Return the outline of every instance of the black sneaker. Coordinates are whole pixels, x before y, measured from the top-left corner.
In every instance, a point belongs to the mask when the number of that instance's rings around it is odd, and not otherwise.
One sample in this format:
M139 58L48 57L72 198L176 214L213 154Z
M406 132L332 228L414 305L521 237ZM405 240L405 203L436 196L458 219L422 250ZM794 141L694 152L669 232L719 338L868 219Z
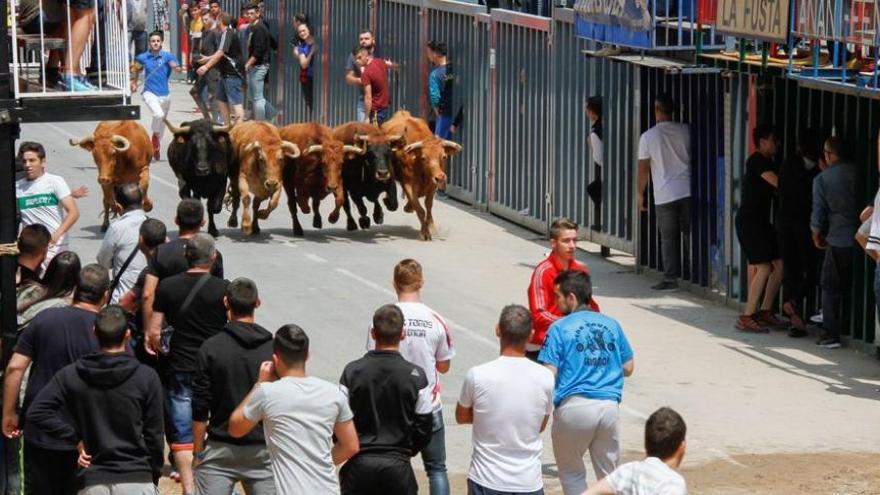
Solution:
M819 344L823 347L827 349L836 349L842 347L841 343L839 339L829 339L823 344Z
M678 285L676 281L663 281L651 287L652 290L661 291L673 291L678 289Z
M826 347L832 344L836 343L839 348L839 339L834 338L827 335L823 335L816 343L816 345L822 347Z
M792 338L800 338L808 336L808 334L806 330L793 327L788 331L788 336Z

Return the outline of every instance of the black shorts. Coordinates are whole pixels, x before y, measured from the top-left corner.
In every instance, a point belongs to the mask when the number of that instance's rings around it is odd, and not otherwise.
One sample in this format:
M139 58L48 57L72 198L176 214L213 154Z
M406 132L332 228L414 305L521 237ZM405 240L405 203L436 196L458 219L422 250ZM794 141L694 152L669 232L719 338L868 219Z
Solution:
M780 258L777 242L777 235L772 224L765 220L762 221L743 217L737 215L735 221L736 232L741 247L749 264L753 265L767 263Z
M405 459L380 455L357 455L344 464L340 472L341 495L417 495L418 487L409 459Z

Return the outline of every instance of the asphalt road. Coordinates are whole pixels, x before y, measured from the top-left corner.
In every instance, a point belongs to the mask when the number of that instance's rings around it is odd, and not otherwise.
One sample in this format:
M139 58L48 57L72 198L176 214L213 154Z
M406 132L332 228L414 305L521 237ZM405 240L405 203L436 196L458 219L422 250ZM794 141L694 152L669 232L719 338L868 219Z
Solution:
M793 341L783 334L743 335L732 331L736 312L683 293L656 295L648 288L652 280L633 274L631 258L619 257L606 260L592 254L592 245L578 256L591 267L597 297L605 312L620 320L635 350L635 374L626 384L622 413L622 449L630 459L641 451L644 419L656 408L668 404L681 412L688 423L688 465L697 465L746 453L876 452L880 443L879 367L874 359L847 349L833 351L816 348L809 340ZM426 277L424 301L449 320L457 352L450 372L442 378L449 469L459 481L466 474L470 456L470 428L454 425L454 406L467 368L494 358L499 350L493 329L501 308L508 303L527 304L526 291L531 271L548 250L546 241L535 234L451 200L435 202L435 217L439 231L432 242L419 241L417 217L400 211L386 215L386 224L366 231L345 232L344 221L317 232L304 220L305 238L293 238L285 202L262 224L263 235L244 239L237 230L225 228L226 211L217 218L222 233L217 244L224 254L227 277L248 276L258 283L262 302L256 320L272 331L285 323L296 322L310 334L312 346L308 372L335 382L346 363L363 354L367 327L374 308L395 299L390 285L393 265L409 256L423 263ZM71 187L86 185L92 193L78 202L83 215L71 233L71 246L87 262L93 260L100 243L100 191L90 153L68 146L68 138L90 134L96 123L25 124L21 139L41 141L47 148L49 171L64 176ZM176 182L163 154L163 159L152 165L150 194L156 207L150 215L172 224L177 199ZM175 84L172 122L194 119L191 103L182 98L182 85ZM548 431L545 443L545 478L548 494L559 492ZM142 122L148 126L148 110Z

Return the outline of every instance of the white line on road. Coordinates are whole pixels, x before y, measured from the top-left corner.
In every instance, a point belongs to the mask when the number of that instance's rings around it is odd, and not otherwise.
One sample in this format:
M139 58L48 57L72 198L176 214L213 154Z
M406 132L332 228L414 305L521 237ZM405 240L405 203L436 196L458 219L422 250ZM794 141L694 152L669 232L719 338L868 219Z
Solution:
M327 260L313 253L307 253L306 252L305 257L310 260L317 263L325 263L328 261Z
M464 334L472 339L484 344L493 349L497 349L498 343L487 338L474 331L455 322L445 317L447 323L457 332ZM342 268L337 268L336 271L378 291L383 293L391 297L396 297L396 294L391 290L381 286L354 273Z

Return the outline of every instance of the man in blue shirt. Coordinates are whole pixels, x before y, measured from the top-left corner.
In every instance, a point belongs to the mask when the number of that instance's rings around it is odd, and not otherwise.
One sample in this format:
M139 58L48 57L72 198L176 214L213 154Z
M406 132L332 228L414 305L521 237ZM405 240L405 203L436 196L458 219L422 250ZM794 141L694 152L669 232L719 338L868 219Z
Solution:
M538 360L546 365L556 376L552 433L553 448L558 468L560 482L565 495L581 494L587 487L583 456L588 449L596 476L599 480L616 469L619 453L618 417L624 379L633 373L633 352L618 322L610 317L590 310L592 290L589 274L578 271L563 271L554 280L557 306L565 316L551 325Z
M136 92L139 72L143 68L144 74L143 100L153 115L151 127L152 135L153 159L158 160L160 156L160 143L165 127L164 120L170 109L171 102L169 86L168 82L172 71L182 72L176 57L168 51L161 50L165 34L161 31L154 31L149 38L149 51L139 54L132 65L130 86L132 93Z
M829 167L813 179L813 203L811 221L812 236L816 248L824 250L825 255L821 272L822 306L824 333L816 343L820 346L832 349L841 347L840 338L844 295L850 286L854 247L854 237L859 225L859 206L855 198L860 197L857 193L856 167L845 160L846 149L843 140L838 137L831 137L824 144L824 159Z
M430 41L428 45L428 58L435 66L429 77L429 97L434 117L436 120L435 135L443 139L451 139L451 129L453 124L452 95L454 78L451 65L447 59L447 47L445 43Z

